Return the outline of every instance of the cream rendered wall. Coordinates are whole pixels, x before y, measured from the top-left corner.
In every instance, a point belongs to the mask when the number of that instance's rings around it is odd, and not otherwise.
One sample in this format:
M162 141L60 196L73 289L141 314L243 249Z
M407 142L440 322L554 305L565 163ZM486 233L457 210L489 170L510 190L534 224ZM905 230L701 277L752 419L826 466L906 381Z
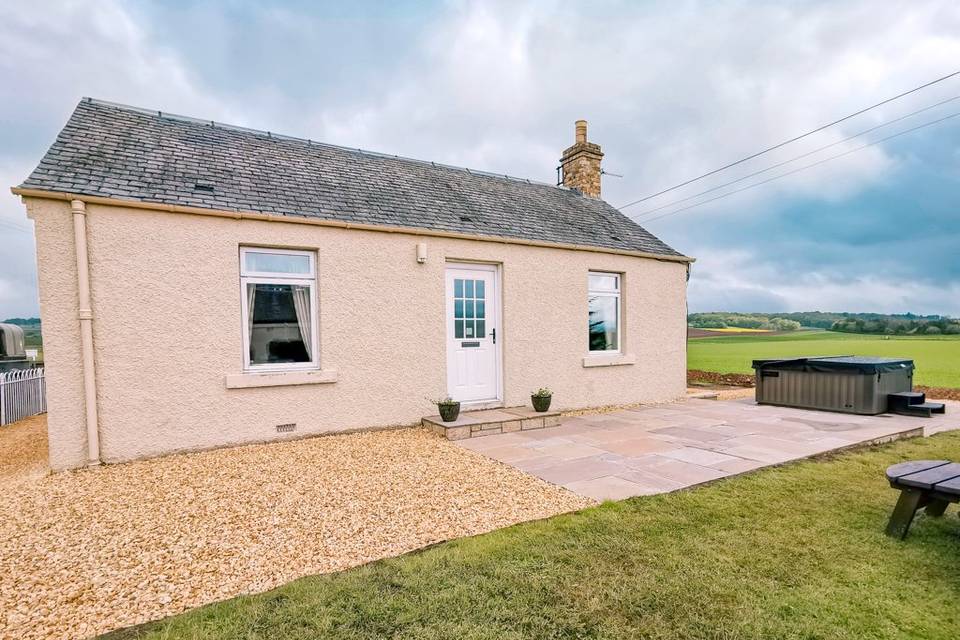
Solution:
M39 296L44 350L44 360L47 394L49 458L53 469L61 469L85 465L87 461L81 345L78 314L79 309L75 246L72 216L69 203L25 199L29 217L34 218L38 269Z
M504 388L506 406L527 404L529 391L544 385L554 390L554 405L560 409L667 400L681 396L685 390L686 264L604 253L253 220L243 220L88 204L88 229L102 459L114 462L178 451L377 426L413 424L433 409L425 399L446 394L444 266L448 260L496 262L502 265ZM335 383L234 389L225 388L225 375L243 373L238 250L242 244L317 250L321 368L338 372ZM59 470L86 462L75 267L69 202L28 199L28 208L36 223L42 317L49 382L51 466ZM587 338L587 270L623 272L623 351L636 357L635 365L584 368ZM417 242L426 242L429 258L422 266L415 261ZM275 424L297 423L296 433L277 434Z

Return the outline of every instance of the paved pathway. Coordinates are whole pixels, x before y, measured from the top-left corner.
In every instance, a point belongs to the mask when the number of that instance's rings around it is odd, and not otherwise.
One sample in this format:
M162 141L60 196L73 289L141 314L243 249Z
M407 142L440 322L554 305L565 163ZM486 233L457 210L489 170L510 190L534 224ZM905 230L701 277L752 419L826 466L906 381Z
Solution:
M594 499L616 499L667 492L755 469L858 444L884 440L913 432L930 433L960 427L960 403L948 403L946 414L929 419L891 415L866 416L757 405L750 399L732 401L694 400L601 414L564 418L560 427L459 440L457 444Z

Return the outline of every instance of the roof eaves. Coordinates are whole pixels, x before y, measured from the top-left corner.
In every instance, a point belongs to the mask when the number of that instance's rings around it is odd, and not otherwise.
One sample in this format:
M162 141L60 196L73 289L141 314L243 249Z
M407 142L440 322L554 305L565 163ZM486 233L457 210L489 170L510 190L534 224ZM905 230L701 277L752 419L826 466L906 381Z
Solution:
M21 187L11 187L11 192L17 196L66 201L80 200L90 204L147 209L178 213L242 219L250 219L364 230L378 232L469 239L491 242L624 255L670 262L693 263L697 259L677 253L668 254L594 245L555 242L516 237L433 229L425 227L399 226L380 224L351 222L333 218L324 218L278 213L269 213L231 209L208 208L129 199L117 196L106 197L31 188Z

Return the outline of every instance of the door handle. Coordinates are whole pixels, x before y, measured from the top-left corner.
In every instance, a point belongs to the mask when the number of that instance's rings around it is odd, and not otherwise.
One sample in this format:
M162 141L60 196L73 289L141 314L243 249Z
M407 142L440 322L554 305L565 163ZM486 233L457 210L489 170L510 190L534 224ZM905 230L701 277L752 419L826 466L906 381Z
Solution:
M494 344L496 344L496 330L497 329L493 328L491 330L491 335L493 343Z

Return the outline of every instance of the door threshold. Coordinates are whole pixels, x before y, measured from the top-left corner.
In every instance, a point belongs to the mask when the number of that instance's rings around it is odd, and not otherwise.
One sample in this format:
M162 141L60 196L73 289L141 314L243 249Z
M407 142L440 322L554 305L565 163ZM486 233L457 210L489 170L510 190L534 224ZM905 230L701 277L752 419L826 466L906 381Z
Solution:
M489 401L481 401L461 402L461 409L464 411L470 411L502 408L505 406L503 400L491 400Z

